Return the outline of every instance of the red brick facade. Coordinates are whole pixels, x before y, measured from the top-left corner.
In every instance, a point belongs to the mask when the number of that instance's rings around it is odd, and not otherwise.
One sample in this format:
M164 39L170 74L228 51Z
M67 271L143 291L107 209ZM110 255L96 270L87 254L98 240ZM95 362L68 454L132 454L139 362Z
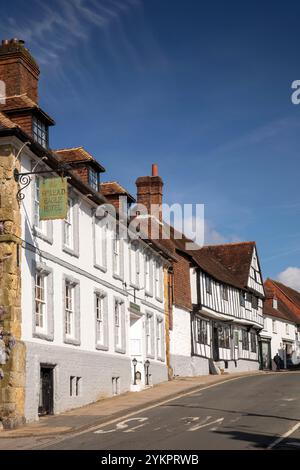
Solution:
M0 79L5 82L6 88L6 96L11 96L25 94L36 103L38 103L38 79L40 71L38 66L28 51L24 46L23 42L14 39L9 41L6 40L2 41L2 45L0 47Z

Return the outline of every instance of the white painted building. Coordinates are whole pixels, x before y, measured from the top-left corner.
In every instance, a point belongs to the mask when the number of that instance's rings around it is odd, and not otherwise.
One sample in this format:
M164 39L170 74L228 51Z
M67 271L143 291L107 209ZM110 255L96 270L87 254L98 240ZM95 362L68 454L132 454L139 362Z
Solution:
M300 321L300 308L297 315L296 305L292 306L291 297L285 297L279 287L289 290L288 295L293 290L274 281L268 279L265 283L266 299L264 306L264 324L263 329L260 333L261 350L262 358L262 367L265 369L276 369L276 364L273 358L278 354L281 360L280 365L281 368L290 368L300 363L300 335L299 331ZM295 296L300 296L300 294L294 291Z
M0 114L0 143L3 148L7 147L15 157L11 172L20 164L16 192L8 197L20 197L21 234L22 248L20 253L21 275L21 338L26 348L25 417L27 421L35 420L42 414L57 413L92 402L104 397L142 388L168 379L165 348L164 268L168 266L167 255L154 242L139 239L133 242L118 235L120 228L127 226L127 221L106 223L95 215L99 205L108 201L101 192L100 177L103 167L82 147L52 151L49 147L49 126L54 122L39 107L38 103L24 94L8 99ZM68 177L68 210L64 220L39 220L40 188L43 178L63 176ZM20 54L21 67L37 67L21 43L15 42L3 51L10 59L10 54ZM37 78L29 86L38 89Z

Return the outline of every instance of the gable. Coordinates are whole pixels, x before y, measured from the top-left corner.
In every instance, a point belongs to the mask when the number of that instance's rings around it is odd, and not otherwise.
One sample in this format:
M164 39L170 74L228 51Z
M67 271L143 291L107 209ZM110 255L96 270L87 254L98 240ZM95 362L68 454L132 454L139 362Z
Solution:
M253 248L252 257L250 265L250 269L248 275L248 279L247 286L248 288L257 292L262 295L264 295L264 291L262 275L256 247L254 246Z

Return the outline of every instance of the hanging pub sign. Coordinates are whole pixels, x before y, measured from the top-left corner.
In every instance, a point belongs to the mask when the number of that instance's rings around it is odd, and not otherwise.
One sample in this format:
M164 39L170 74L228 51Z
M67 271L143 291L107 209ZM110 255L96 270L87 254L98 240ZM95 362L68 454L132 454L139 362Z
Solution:
M39 216L40 220L44 220L65 219L67 215L68 205L68 193L67 178L55 177L57 178L46 178L42 180L40 184L39 199Z

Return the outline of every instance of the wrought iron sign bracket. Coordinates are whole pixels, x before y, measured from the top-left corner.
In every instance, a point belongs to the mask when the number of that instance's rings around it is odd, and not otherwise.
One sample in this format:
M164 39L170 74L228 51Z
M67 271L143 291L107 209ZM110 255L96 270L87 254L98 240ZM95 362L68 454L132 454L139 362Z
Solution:
M26 187L31 183L32 179L31 175L48 174L58 174L60 170L45 170L28 172L22 173L15 169L14 172L14 178L17 183L19 183L20 187L18 191L16 196L18 201L20 202L21 201L25 198L25 194L23 192ZM61 170L63 177L64 170Z

